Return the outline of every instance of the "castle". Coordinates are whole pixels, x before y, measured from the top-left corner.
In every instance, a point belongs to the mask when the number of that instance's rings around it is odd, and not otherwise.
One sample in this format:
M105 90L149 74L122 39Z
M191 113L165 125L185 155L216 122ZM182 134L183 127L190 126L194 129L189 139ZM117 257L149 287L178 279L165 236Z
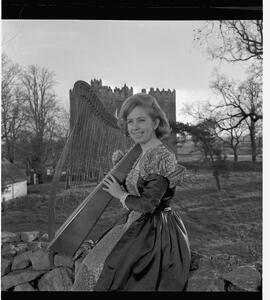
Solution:
M90 85L99 97L99 98L103 103L106 108L112 115L116 115L120 110L122 104L125 99L133 94L133 87L129 88L125 85L121 88L115 87L113 91L112 88L107 86L103 86L102 80L94 79L90 81ZM151 88L148 93L149 94L156 98L157 101L166 114L167 117L170 122L176 122L176 94L175 90L162 90ZM172 133L170 137L164 142L176 153L177 149L176 133ZM141 92L146 94L146 89L142 89Z
M119 111L122 104L125 99L133 94L133 87L129 88L125 85L121 88L114 88L114 90L110 87L102 85L102 80L93 79L90 82L91 87L94 89L106 108L111 114L115 115L115 113ZM162 90L151 88L148 93L154 97L155 97L161 107L165 112L169 121L176 122L176 95L175 90L171 91L170 89L166 90L162 89ZM141 92L146 93L146 89L142 89Z

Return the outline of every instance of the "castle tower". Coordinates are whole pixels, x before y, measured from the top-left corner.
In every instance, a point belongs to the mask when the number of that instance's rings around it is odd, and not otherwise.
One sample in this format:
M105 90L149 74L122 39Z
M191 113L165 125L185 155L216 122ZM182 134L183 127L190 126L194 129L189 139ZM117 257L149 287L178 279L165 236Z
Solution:
M113 91L111 87L110 87L102 85L102 80L93 79L90 82L91 87L95 90L97 94L109 112L114 115L117 110L118 113L124 100L130 96L133 95L133 88L128 88L125 83L125 85L121 88L115 87Z
M169 122L176 122L176 94L175 90L171 91L170 89L168 90L163 90L165 89L159 90L158 87L155 91L152 87L149 91L148 95L149 94L156 98L156 99L160 106L164 111L166 115ZM176 155L177 152L177 148L176 135L174 132L168 140L168 146L173 150Z
M115 115L116 110L118 113L124 100L133 94L133 87L129 88L125 85L121 88L115 87L113 91L111 87L102 85L102 80L94 79L90 81L90 84L104 104L106 108L111 114ZM175 90L171 91L170 89L166 90L162 89L162 90L151 88L148 93L154 97L155 97L161 108L164 110L169 121L176 122L176 94ZM171 149L176 153L176 134L173 134L169 140L168 144ZM146 89L142 89L141 92L143 93L147 93Z
M176 120L176 95L175 90L172 91L169 89L170 90L166 90L162 89L161 92L159 89L153 90L155 89L151 88L150 87L149 94L156 98L159 104L163 110L164 110L169 121L175 122Z

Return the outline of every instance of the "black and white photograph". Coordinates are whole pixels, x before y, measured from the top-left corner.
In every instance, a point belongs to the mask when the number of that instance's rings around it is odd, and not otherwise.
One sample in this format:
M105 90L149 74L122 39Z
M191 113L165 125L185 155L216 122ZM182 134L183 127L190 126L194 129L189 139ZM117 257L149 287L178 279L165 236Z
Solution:
M263 83L263 35L262 5L245 7L246 16L242 14L243 8L233 8L234 14L230 17L230 8L220 7L226 12L224 18L192 15L180 18L148 17L146 8L142 18L121 14L121 18L100 15L96 18L48 18L39 13L29 17L27 7L22 8L17 18L3 7L1 51L1 289L3 296L15 291L80 292L186 292L208 292L234 295L243 293L262 300L263 278Z

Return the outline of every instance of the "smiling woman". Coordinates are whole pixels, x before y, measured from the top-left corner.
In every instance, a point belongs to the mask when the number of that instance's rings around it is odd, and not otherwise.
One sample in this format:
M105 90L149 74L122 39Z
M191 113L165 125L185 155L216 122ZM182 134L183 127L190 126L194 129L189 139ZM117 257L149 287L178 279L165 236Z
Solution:
M154 97L148 94L142 93L138 93L126 99L126 100L123 104L119 113L119 125L124 131L126 135L131 135L131 138L136 133L140 132L139 128L144 128L148 130L153 134L153 138L163 139L169 136L171 130L166 116L164 111L162 110ZM137 127L133 128L135 124Z
M159 118L154 121L152 119L147 113L144 108L140 107L135 107L131 113L130 113L128 118L127 121L128 132L129 132L132 139L137 142L141 144L144 144L151 140L159 123Z
M131 96L125 100L119 114L119 124L125 134L130 136L136 144L140 145L142 149L142 154L134 164L121 186L112 175L106 177L103 181L105 187L103 189L119 200L128 213L124 222L113 227L102 237L84 259L75 277L72 291L185 291L187 287L191 256L187 232L179 214L170 207L170 202L174 195L176 186L182 181L185 168L179 165L174 154L161 142L171 131L165 114L158 104L155 98L147 94L140 93ZM116 162L116 158L121 159L121 153L117 152L113 157L113 161Z

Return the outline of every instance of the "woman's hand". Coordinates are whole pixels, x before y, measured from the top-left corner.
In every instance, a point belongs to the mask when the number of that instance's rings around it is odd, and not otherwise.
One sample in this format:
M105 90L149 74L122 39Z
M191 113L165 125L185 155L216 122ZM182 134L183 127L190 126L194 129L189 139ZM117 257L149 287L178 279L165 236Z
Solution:
M120 199L123 195L126 192L124 192L119 184L114 177L110 174L108 174L103 181L104 185L108 188L104 188L102 189L106 191L114 197Z
M112 155L112 159L113 165L114 165L121 160L121 159L124 155L124 153L120 150L116 150Z

